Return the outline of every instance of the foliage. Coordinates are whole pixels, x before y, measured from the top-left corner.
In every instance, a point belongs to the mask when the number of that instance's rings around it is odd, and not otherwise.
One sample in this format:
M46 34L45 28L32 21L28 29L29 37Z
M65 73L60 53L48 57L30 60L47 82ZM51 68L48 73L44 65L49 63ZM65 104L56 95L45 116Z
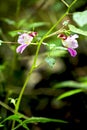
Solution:
M79 60L81 40L86 41L87 43L86 35L87 37L87 10L77 11L79 5L79 8L83 4L85 7L85 1L80 1L78 5L78 0L60 0L62 1L56 0L47 0L49 1L41 0L35 1L29 0L21 1L23 0L14 1L8 0L4 2L1 0L1 4L0 13L1 14L0 21L1 26L0 29L0 94L1 102L0 100L1 109L0 107L1 118L0 127L6 129L10 126L11 130L23 128L28 130L33 129L34 124L40 127L38 124L47 123L63 124L64 125L68 122L66 116L61 116L63 117L58 116L51 113L48 115L43 115L45 108L49 103L49 98L51 101L50 93L52 96L52 101L55 100L55 102L60 103L58 107L63 106L63 102L61 106L61 99L67 100L67 98L73 97L81 93L86 94L87 88L87 77L80 77L78 80L75 71L77 70L73 70L72 76L75 78L66 80L66 75L56 81L55 74L58 74L58 78L65 70L68 76L68 71L71 67L70 61L74 61L76 65ZM45 80L43 90L37 87L40 82ZM33 100L37 101L39 105L34 106ZM36 112L39 108L39 113L42 109L41 116ZM67 65L66 59L70 62ZM50 78L53 75L54 80ZM39 87L43 86L43 81L42 83ZM47 96L42 96L47 93ZM56 105L53 105L54 109ZM73 68L75 67L73 63ZM35 114L33 111L34 108ZM59 112L59 109L56 110ZM47 88L44 87L47 86Z

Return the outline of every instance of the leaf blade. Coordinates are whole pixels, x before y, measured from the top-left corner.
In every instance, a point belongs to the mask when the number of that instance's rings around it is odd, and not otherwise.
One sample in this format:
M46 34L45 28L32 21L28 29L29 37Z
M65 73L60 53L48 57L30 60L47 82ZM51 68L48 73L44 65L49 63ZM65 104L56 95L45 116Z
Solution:
M73 25L69 24L68 26L70 30L71 31L75 33L80 34L86 36L87 36L87 31L85 31L76 27Z
M57 100L59 100L73 95L79 93L83 91L82 89L75 89L77 90L72 90L64 93L57 97Z

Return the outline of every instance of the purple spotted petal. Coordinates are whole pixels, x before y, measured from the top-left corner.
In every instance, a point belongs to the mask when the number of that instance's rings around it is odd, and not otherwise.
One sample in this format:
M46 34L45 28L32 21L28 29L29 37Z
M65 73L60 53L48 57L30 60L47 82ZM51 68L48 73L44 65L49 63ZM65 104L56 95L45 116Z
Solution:
M71 48L68 48L68 51L72 57L75 57L77 55L77 51Z
M18 46L16 50L17 53L22 53L28 45L29 44L23 44L19 46Z

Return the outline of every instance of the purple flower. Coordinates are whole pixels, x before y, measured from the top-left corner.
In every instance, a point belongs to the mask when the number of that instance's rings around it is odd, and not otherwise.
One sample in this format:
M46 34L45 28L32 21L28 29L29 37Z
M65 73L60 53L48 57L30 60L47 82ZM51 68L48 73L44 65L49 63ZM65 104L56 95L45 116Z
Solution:
M77 55L77 51L75 49L78 47L78 43L76 39L76 38L80 37L76 34L66 37L63 33L62 35L57 36L60 37L62 40L63 46L66 47L71 56L74 57Z
M32 41L35 36L37 35L37 32L33 32L29 34L28 33L24 33L20 35L18 39L18 43L21 44L17 47L16 52L18 53L22 53L26 48Z
M71 48L67 48L68 51L72 57L75 57L77 55L77 51Z

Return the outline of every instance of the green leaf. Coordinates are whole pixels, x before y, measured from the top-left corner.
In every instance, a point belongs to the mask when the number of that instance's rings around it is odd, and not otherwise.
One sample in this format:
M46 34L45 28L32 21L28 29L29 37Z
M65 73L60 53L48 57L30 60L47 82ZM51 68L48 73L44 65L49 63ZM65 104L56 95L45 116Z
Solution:
M87 84L87 76L82 76L84 77L79 77L78 80L84 83L85 81Z
M48 66L53 67L55 63L55 59L51 57L47 57L46 59L45 57L45 61L50 65Z
M84 89L82 88L87 89L87 83L83 83L72 81L63 81L65 82L58 83L53 86L53 88L61 88L68 87L72 88L70 87L76 88L80 88Z
M70 30L71 31L75 33L80 34L86 36L87 36L87 31L84 31L78 28L73 25L70 24L68 25Z
M60 49L56 49L58 50L54 50L47 53L50 53L50 56L55 57L59 57L66 56L64 55L68 52L67 51L62 49L63 50Z
M19 116L17 113L16 115L12 115L5 119L8 120L17 120L23 117L20 113Z
M26 130L30 130L28 126L24 123L22 125Z
M0 124L0 127L4 127L4 125Z
M17 27L20 28L26 24L26 19L22 19L17 23Z
M73 19L78 25L82 27L83 26L86 24L87 24L87 10L86 10L82 12L79 12L73 13Z
M80 28L83 29L81 30L87 31L87 24L86 24Z
M20 114L15 114L17 115L12 115L4 119L2 122L3 123L8 120L14 120L20 122L21 122L20 118L24 117Z
M47 22L34 22L36 23L26 24L26 27L30 29L40 27L44 26L48 26L50 24Z
M9 31L8 34L12 37L16 37L14 36L18 35L18 31Z
M26 123L35 123L39 122L42 123L53 122L66 123L68 123L66 121L58 119L54 119L42 117L32 117L27 119L23 122Z
M65 123L69 123L66 121L58 119L54 119L42 117L32 117L30 118L29 118L25 120L14 128L14 130L20 127L21 126L23 126L27 124L28 123L43 123L52 122ZM29 130L29 128L27 129Z
M1 18L1 20L10 25L16 25L16 22L13 20L6 18Z
M3 41L1 39L0 42L0 47L2 45Z
M76 90L72 90L64 93L57 97L57 101L58 100L65 98L69 96L71 96L75 94L79 93L83 91L82 89L74 89Z
M8 33L10 36L14 37L15 36L18 35L18 33L24 33L24 32L27 32L28 33L26 30L14 30L14 31L10 31ZM30 32L29 32L30 33Z

